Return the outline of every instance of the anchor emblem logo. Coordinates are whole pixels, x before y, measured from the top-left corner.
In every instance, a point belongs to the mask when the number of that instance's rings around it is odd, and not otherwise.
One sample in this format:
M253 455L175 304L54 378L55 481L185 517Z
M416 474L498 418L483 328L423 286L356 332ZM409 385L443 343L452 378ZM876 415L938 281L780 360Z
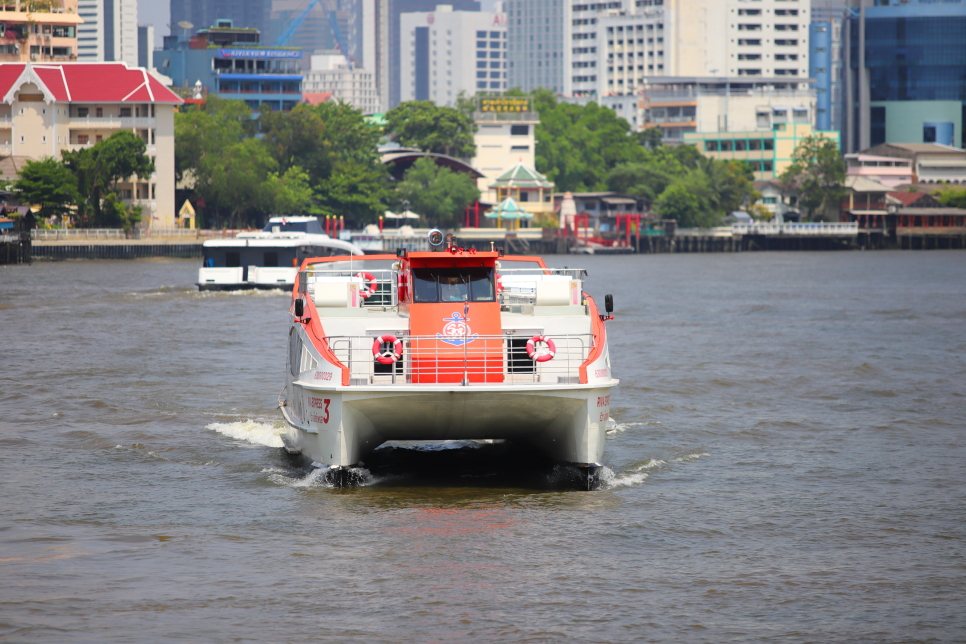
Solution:
M437 333L437 339L445 343L458 347L471 342L478 338L478 334L471 334L471 329L468 323L469 319L466 312L462 315L458 312L454 312L451 318L442 318L447 323L443 326L442 333Z

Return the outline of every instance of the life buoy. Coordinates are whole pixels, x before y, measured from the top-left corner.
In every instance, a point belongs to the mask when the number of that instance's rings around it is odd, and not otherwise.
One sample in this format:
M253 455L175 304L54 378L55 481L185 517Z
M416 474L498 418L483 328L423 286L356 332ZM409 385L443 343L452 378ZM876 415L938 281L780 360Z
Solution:
M385 334L375 339L372 348L372 352L376 360L381 364L392 364L399 360L402 356L403 350L402 342L394 336L389 334ZM381 349L383 344L392 344L392 350L384 352Z
M545 362L553 359L556 351L556 347L553 340L544 335L534 335L527 343L526 348L528 357L536 362ZM537 355L537 343L545 343L547 347L547 353L539 355Z
M360 278L369 283L368 288L364 288L360 290L359 295L364 299L368 298L376 292L378 288L378 284L376 278L371 274L367 272L360 272L355 275L355 277Z
M495 277L496 287L496 292L499 293L503 291L504 287L502 283L502 276L497 272Z

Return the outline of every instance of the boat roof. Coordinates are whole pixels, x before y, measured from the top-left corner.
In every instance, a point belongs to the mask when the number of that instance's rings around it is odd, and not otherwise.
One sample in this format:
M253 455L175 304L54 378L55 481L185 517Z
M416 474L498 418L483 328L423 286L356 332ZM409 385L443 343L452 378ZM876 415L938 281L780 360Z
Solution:
M319 217L311 216L277 216L269 218L269 223L303 223L311 221L317 221Z
M202 246L209 248L226 247L256 247L269 248L273 247L286 248L309 246L320 246L337 248L356 255L364 255L363 250L356 245L345 241L334 239L326 235L322 235L303 233L281 233L277 234L265 233L245 233L233 238L206 240Z

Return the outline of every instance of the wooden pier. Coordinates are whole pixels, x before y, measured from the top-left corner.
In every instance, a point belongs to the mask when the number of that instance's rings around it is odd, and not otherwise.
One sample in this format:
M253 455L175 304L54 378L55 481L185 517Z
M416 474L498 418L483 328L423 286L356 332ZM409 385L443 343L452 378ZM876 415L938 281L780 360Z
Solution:
M46 244L33 245L33 259L41 261L52 261L74 259L132 259L155 258L202 258L202 244L141 244L119 243L75 244Z
M32 258L31 251L32 244L29 234L23 233L0 235L0 265L7 264L29 264Z

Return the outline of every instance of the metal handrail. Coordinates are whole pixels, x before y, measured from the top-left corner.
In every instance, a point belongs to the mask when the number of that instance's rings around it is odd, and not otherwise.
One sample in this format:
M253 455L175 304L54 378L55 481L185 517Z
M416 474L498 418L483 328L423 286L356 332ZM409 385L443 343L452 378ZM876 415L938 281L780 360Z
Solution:
M402 333L392 334L402 345L401 357L393 364L382 366L375 359L372 346L380 336L332 336L327 339L328 346L340 362L350 370L350 385L423 385L454 384L466 386L489 384L529 383L551 385L579 383L579 368L588 356L593 344L593 334L548 335L555 345L555 353L552 359L542 362L529 359L524 343L531 338L512 335L459 335L467 327L458 323L453 327L454 335L413 335ZM381 344L380 351L391 351L393 347ZM538 348L537 357L546 353L546 347Z
M374 277L376 282L376 292L361 301L364 307L396 307L398 303L398 272L392 269L376 269L366 268L360 259L360 266L349 269L313 269L300 272L299 278L300 292L309 294L314 298L315 293L314 286L316 282L315 277L343 277L350 281L361 273L368 273ZM367 282L366 289L370 286Z

